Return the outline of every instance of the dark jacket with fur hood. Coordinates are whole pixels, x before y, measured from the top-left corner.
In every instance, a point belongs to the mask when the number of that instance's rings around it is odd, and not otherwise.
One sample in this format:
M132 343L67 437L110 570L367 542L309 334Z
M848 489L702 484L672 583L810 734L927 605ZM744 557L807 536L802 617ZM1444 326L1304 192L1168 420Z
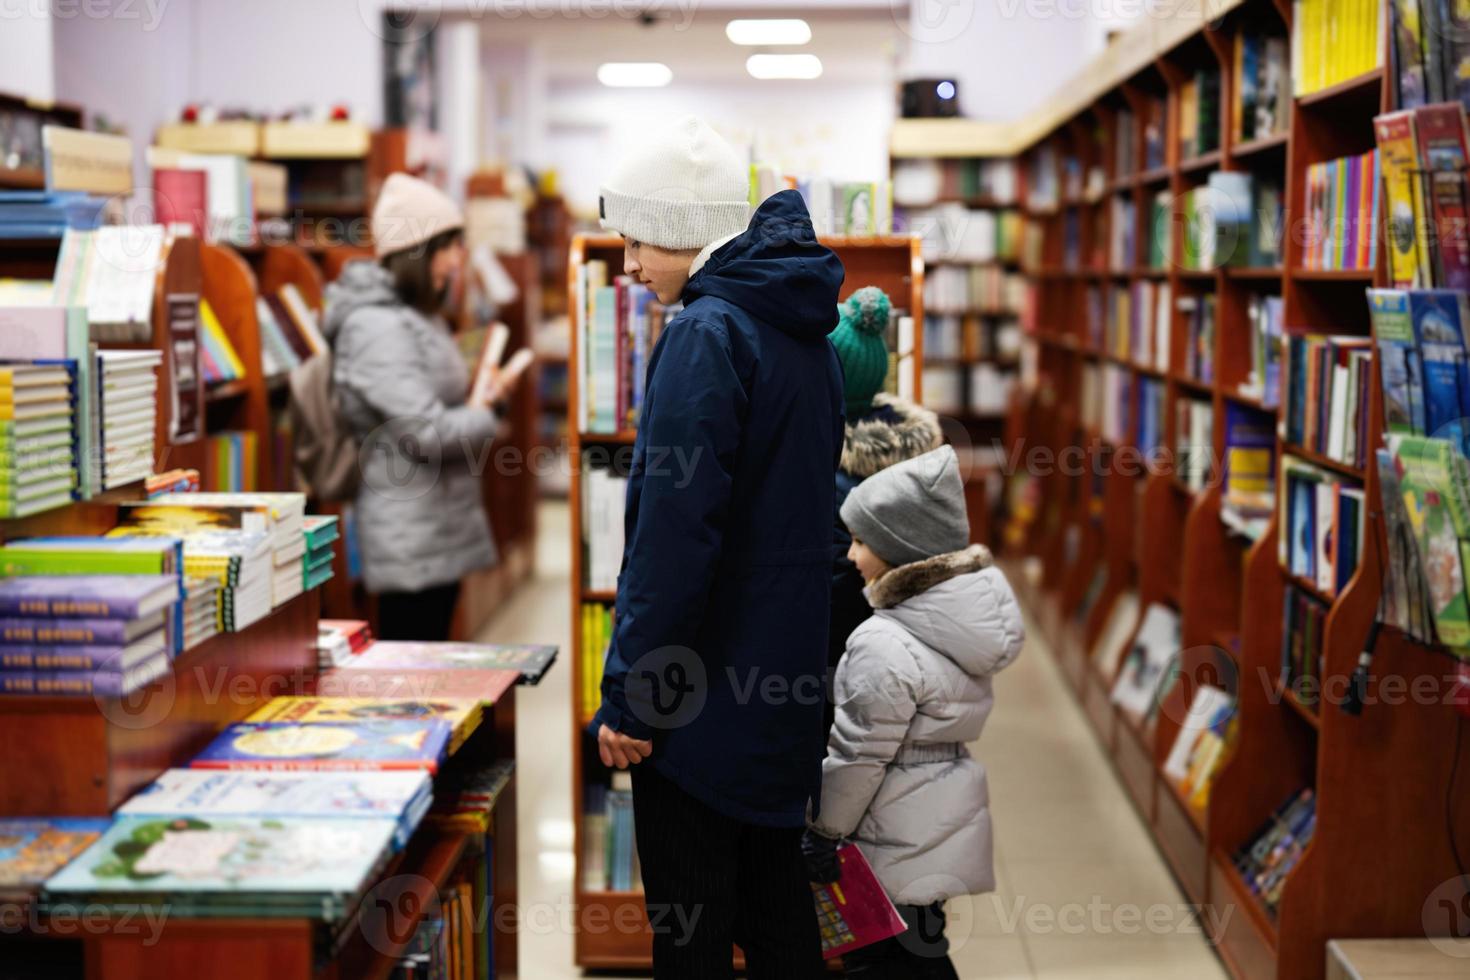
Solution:
M943 440L936 414L904 399L885 394L875 396L873 410L866 416L847 423L837 482L836 504L839 511L849 492L865 479L890 466L937 448ZM864 583L856 568L846 557L852 537L839 516L834 516L833 572L828 664L834 669L842 654L848 637L872 612L863 594Z

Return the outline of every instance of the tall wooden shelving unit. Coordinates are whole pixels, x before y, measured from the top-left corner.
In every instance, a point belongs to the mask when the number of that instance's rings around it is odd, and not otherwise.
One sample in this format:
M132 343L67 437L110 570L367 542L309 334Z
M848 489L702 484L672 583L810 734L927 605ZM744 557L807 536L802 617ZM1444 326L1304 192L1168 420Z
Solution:
M1201 184L1213 169L1245 171L1282 180L1287 231L1305 215L1307 167L1374 147L1373 116L1393 108L1393 82L1382 69L1294 100L1285 133L1239 143L1230 125L1235 37L1242 31L1288 33L1293 27L1288 0L1221 0L1189 15L1160 16L1120 40L1036 117L1011 125L900 123L894 152L1017 157L1034 167L1100 152L1108 173L1103 200L1063 199L1055 216L1035 215L1044 228L1030 324L1039 382L1014 405L1008 433L1034 447L1078 452L1084 466L1037 476L1040 500L1023 539L1036 579L1013 566L1013 579L1069 679L1121 781L1190 900L1217 907L1217 950L1235 977L1291 979L1323 977L1327 939L1421 935L1455 926L1427 904L1441 899L1457 909L1468 899L1452 846L1470 852L1470 787L1449 784L1455 760L1470 740L1450 704L1395 697L1381 679L1430 684L1442 696L1455 665L1443 651L1421 647L1388 627L1379 636L1366 709L1355 718L1328 699L1315 711L1279 687L1285 587L1306 585L1279 566L1276 518L1256 542L1229 531L1221 521L1222 474L1214 472L1203 490L1191 491L1169 466L1136 475L1118 464L1139 447L1111 442L1084 419L1075 402L1085 366L1110 364L1165 384L1164 447L1175 446L1175 404L1183 397L1205 398L1212 405L1214 461L1223 459L1227 407L1242 407L1276 419L1282 411L1239 389L1249 367L1248 300L1255 293L1281 295L1287 332L1372 336L1364 288L1388 283L1382 253L1376 270L1323 272L1304 268L1302 237L1285 233L1281 268L1145 269L1148 201L1161 187L1170 190L1176 230L1182 217L1176 195ZM1213 292L1217 299L1213 381L1192 378L1182 357L1189 330L1180 313L1171 313L1171 360L1166 371L1140 366L1093 345L1085 327L1088 286L1128 285L1141 277L1168 281L1172 297ZM1090 654L1121 594L1136 590L1141 615L1151 602L1169 605L1182 617L1181 685L1172 690L1153 729L1141 728L1109 703L1112 682ZM1278 436L1277 452L1316 463L1367 490L1367 538L1357 574L1335 598L1306 587L1331 606L1323 635L1324 683L1342 685L1355 668L1379 599L1386 558L1380 491L1374 469L1333 463ZM1203 813L1189 806L1161 769L1196 685L1235 683L1239 732ZM1246 887L1230 861L1287 798L1306 785L1317 793L1315 837L1285 886L1275 919ZM1067 211L1078 211L1085 241L1110 218L1113 195L1137 201L1137 253L1130 269L1064 262L1063 235ZM1113 173L1118 113L1152 92L1168 98L1168 162L1154 172ZM1202 159L1178 158L1179 89L1201 67L1222 72L1221 149ZM1372 385L1370 432L1383 432L1381 389ZM1088 603L1089 582L1104 583Z
M583 887L583 787L591 780L608 778L586 729L591 720L581 709L582 655L579 619L583 603L615 604L616 593L584 588L583 571L580 469L586 450L630 454L635 433L596 434L579 431L576 413L580 356L578 342L580 309L570 309L571 339L569 358L569 443L573 470L570 485L571 588L572 752L575 869L573 885L578 912L574 959L582 968L648 970L652 964L651 934L646 928L642 893L588 890ZM820 240L838 254L847 270L841 298L866 285L879 285L893 300L894 307L907 310L915 318L915 348L910 359L916 400L921 394L923 290L924 265L918 236L893 235L868 238L824 237ZM617 236L579 234L572 239L568 264L568 295L575 295L580 268L592 258L607 262L610 276L622 273L623 241ZM630 922L644 924L639 931L624 930L617 925ZM610 928L591 928L602 922Z

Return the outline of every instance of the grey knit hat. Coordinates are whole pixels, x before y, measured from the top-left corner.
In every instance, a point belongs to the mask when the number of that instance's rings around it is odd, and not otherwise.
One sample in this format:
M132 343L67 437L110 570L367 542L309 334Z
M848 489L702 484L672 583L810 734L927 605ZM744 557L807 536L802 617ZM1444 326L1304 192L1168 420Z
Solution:
M962 549L969 545L970 530L957 456L952 447L946 445L886 468L866 479L850 492L839 512L849 531L889 565L900 566Z

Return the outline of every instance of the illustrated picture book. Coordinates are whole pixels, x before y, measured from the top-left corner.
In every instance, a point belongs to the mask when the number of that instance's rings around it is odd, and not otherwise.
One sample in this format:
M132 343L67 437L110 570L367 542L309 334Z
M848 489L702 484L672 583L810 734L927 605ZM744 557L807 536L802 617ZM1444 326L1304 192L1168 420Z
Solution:
M423 769L436 772L451 737L451 726L439 718L412 720L298 723L290 722L241 722L228 727L190 763L192 768L219 769Z
M823 885L813 883L811 887L815 898L824 959L830 959L905 932L906 926L857 845L848 843L839 847L836 852L841 871L841 878L835 883Z

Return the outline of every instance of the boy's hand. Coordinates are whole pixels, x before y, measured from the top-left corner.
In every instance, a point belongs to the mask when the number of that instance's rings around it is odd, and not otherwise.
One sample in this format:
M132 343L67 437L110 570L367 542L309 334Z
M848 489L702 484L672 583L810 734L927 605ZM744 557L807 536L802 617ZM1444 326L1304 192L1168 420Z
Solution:
M836 852L840 841L826 837L809 828L804 831L801 843L801 848L808 871L809 881L818 884L830 884L838 881L841 876L840 864Z
M598 735L599 753L603 765L625 770L651 756L652 752L652 741L635 739L619 732L614 731L604 724L600 726Z

